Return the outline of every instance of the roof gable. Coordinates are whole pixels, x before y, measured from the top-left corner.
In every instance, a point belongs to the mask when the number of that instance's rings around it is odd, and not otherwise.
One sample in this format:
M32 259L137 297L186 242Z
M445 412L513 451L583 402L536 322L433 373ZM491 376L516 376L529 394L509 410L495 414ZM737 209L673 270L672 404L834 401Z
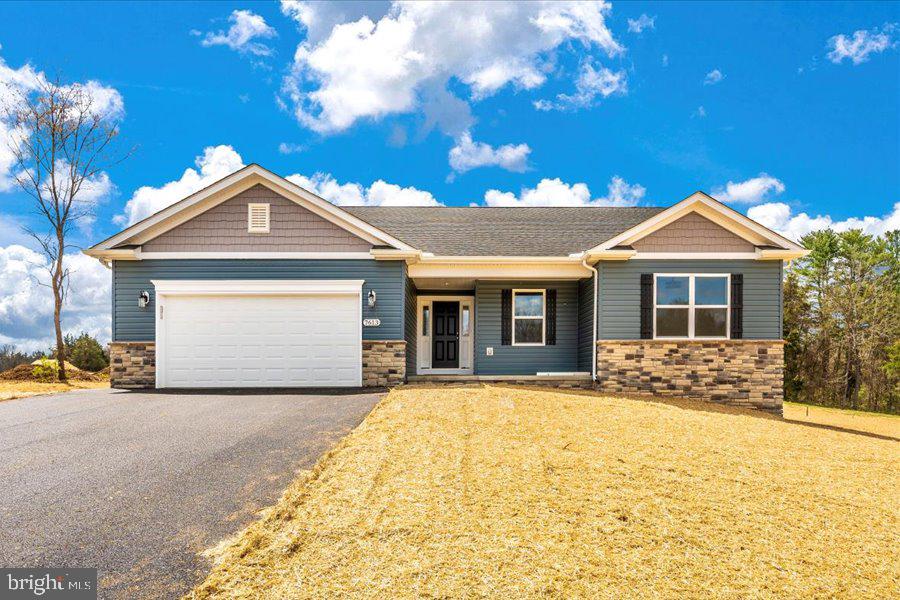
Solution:
M612 249L618 246L629 246L685 216L692 213L697 213L758 248L772 248L800 253L806 253L802 246L761 225L702 192L696 192L689 197L591 249L589 253L596 253Z
M369 252L374 245L265 186L257 184L143 243L141 249L142 253L155 252L238 252L259 251L282 252ZM269 208L269 231L264 234L248 232L248 209L251 204L266 204Z
M97 255L120 246L142 244L176 227L219 204L256 185L262 185L374 245L391 247L402 250L414 250L409 245L289 181L255 164L251 164L205 188L133 225L90 248L88 254Z

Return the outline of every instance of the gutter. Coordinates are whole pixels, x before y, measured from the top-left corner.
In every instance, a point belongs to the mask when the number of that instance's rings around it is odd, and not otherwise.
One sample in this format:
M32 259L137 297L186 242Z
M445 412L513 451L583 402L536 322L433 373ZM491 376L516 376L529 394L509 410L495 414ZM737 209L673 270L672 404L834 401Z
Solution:
M593 275L593 302L592 325L591 363L591 378L595 383L597 379L597 326L598 294L599 280L597 268L590 266L587 262L587 258L583 258L581 262L582 266L591 271Z

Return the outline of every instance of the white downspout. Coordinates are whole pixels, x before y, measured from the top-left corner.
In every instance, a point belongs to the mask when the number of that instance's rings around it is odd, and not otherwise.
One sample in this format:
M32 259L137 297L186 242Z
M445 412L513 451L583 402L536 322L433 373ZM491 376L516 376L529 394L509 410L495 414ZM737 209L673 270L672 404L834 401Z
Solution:
M593 303L592 326L592 340L591 349L592 363L591 373L592 381L596 381L597 377L597 321L598 317L597 313L598 305L598 273L597 269L591 266L587 262L586 256L582 261L583 266L592 272L593 276Z

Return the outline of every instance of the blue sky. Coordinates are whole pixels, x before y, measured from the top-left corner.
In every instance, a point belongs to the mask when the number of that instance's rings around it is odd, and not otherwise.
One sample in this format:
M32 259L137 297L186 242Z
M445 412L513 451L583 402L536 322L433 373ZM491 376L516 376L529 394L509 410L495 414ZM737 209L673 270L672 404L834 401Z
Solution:
M59 72L72 82L95 82L121 122L122 139L137 150L97 186L97 220L79 230L74 243L88 245L246 163L256 162L339 203L546 204L671 204L702 188L766 224L796 237L814 228L860 226L876 234L900 222L900 16L898 3L643 3L457 6L248 2L156 3L28 3L0 3L0 80L13 81ZM31 247L18 228L31 222L26 198L8 184L0 197L0 341L35 345L43 338L45 295L39 286L21 283L36 259L17 246ZM84 262L72 285L97 290L89 300L73 300L70 325L108 336L107 275ZM9 171L0 153L0 191Z

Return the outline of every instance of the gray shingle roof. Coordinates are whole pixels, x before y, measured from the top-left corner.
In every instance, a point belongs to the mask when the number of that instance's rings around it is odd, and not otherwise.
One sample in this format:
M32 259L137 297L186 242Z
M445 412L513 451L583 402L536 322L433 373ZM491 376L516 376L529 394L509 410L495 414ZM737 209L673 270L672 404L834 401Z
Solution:
M341 206L344 210L374 226L418 249L439 255L462 256L564 256L589 249L663 211L662 207L383 207Z

